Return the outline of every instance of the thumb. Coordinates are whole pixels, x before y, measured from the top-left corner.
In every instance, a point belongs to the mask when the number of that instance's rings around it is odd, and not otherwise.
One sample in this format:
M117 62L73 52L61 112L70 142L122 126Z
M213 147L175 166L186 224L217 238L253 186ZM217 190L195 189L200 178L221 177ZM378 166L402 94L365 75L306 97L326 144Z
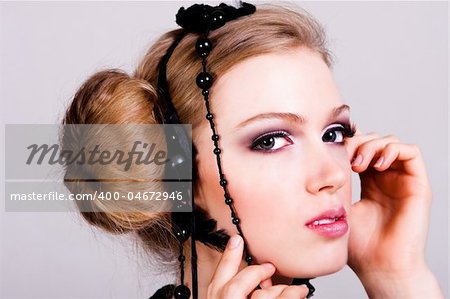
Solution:
M238 272L240 263L241 263L243 254L243 241L241 235L235 234L237 235L232 236L229 241L221 258L213 276L212 281L214 281L216 285L222 286L231 279Z

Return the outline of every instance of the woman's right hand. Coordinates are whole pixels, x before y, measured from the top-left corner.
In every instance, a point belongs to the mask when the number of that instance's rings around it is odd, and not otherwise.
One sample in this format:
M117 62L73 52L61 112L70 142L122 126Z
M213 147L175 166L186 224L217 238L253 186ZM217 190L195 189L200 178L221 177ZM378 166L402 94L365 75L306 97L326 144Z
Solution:
M296 298L306 298L309 289L304 285L292 285L294 286L280 284L272 286L271 276L275 273L275 268L271 263L267 263L260 265L251 265L244 268L238 272L240 266L242 261L243 251L243 241L241 235L234 235L230 239L215 271L207 291L207 298L212 299L239 299L250 298L254 299L261 298ZM255 289L259 284L262 289Z

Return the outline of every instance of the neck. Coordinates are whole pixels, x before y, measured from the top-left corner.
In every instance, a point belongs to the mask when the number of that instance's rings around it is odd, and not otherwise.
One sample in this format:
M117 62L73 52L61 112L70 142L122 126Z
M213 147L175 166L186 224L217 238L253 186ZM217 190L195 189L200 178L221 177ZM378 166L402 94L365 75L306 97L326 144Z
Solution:
M212 249L200 242L196 241L197 257L197 267L198 289L198 298L207 298L207 290L222 255L222 253ZM185 255L186 259L185 264L185 284L191 291L191 295L193 290L192 286L192 282L190 258L190 246L189 250L185 249ZM292 282L292 278L276 275L271 276L273 285L282 284L290 285ZM247 266L247 264L243 259L240 264L238 272ZM178 276L177 284L181 283ZM185 244L190 244L190 239Z

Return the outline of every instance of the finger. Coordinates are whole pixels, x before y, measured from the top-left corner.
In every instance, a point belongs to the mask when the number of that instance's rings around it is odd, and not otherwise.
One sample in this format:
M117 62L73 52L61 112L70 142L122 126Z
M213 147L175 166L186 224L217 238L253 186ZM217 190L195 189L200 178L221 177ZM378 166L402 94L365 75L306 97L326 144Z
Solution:
M397 170L401 170L408 174L412 176L418 176L426 174L426 168L421 157L421 153L419 148L415 145L409 144L393 143L389 143L383 148L377 161L373 166L379 171L384 171L390 168ZM396 164L394 162L400 162Z
M374 169L375 168L379 171L383 171L390 167L393 162L399 158L400 152L402 145L399 143L388 143L382 150L378 159L374 165Z
M262 289L270 287L273 285L272 280L269 276L269 278L264 280L260 283L260 286Z
M284 289L288 287L288 285L283 285L279 285L271 286L271 287L264 289L260 289L256 290L252 293L250 298L253 299L272 299L278 297L278 296Z
M228 242L224 252L217 266L212 278L211 282L217 289L224 285L235 276L238 271L240 265L242 260L243 250L243 241L241 236L236 234L237 235L232 236Z
M399 141L398 138L392 135L388 135L388 136L372 139L361 144L357 149L355 153L355 157L352 163L352 169L356 172L362 172L366 170L370 164L374 165L377 162L373 160L378 159L381 153L381 152L388 143L395 143Z
M305 298L310 290L304 285L296 286L280 285L276 285L263 290L257 290L252 294L251 299L257 299L290 298L297 299L300 298Z
M355 153L359 146L364 143L370 140L375 139L380 137L379 135L373 132L366 134L362 134L362 132L358 129L353 137L349 138L346 139L344 143L348 154L348 158L352 163L355 157Z
M297 285L293 286L290 286L284 289L280 295L279 296L279 297L286 298L305 298L307 295L309 291L308 287L305 285Z
M271 277L275 272L275 268L271 263L267 263L260 265L252 265L248 266L243 269L225 285L222 294L229 298L239 298L243 295L247 296L252 293L261 281Z

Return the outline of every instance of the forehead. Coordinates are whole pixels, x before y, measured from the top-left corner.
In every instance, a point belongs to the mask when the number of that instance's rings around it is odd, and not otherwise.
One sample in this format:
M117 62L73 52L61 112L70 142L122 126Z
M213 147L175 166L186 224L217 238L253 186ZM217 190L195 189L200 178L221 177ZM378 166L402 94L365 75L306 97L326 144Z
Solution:
M219 78L212 87L211 102L213 113L217 111L217 118L223 127L230 127L235 126L244 120L260 113L277 112L289 112L302 114L313 119L322 114L328 114L331 109L342 104L338 90L330 70L318 52L302 47L298 47L287 51L270 53L248 58L237 64Z

